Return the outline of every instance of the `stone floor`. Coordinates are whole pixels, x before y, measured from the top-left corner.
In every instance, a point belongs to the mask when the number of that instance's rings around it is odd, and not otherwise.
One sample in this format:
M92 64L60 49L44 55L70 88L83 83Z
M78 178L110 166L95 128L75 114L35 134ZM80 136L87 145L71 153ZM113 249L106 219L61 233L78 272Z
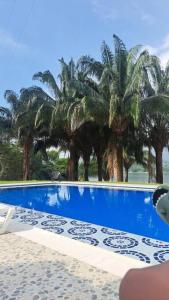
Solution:
M96 299L101 300L117 300L120 279L117 277L72 258L61 254L48 248L12 234L8 234L0 236L0 299L3 300L7 299L12 300L52 300L56 299L85 300L92 300Z

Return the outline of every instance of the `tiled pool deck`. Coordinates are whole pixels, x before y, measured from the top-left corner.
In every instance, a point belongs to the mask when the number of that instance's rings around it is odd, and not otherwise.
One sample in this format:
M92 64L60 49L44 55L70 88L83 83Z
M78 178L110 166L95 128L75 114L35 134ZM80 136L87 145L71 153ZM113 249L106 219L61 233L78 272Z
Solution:
M61 254L55 251L14 234L6 234L1 236L0 237L0 299L4 300L8 299L13 300L54 300L58 299L79 300L118 300L118 293L120 280L119 278L108 273L81 262L68 256Z
M54 233L63 235L72 239L87 243L96 247L100 247L114 252L120 254L134 258L146 263L150 264L155 264L163 262L169 259L169 243L148 238L126 232L116 230L100 226L71 219L59 216L48 214L27 209L18 208L14 218L17 222L27 224L32 226L36 228L40 228Z

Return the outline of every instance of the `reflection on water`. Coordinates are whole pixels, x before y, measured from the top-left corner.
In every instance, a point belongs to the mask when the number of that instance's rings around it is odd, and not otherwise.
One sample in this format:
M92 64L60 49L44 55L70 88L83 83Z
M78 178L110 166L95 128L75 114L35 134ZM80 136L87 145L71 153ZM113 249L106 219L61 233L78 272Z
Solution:
M48 192L46 198L46 204L47 206L51 206L60 207L63 201L69 201L70 199L70 197L69 188L65 186L59 186L56 188L57 187L48 188Z
M60 203L59 202L56 195L54 194L50 194L48 195L47 204L50 206L55 206L55 205L59 206Z
M147 197L144 199L144 203L147 204L151 203L151 197Z
M31 187L1 190L0 195L0 201L8 203L49 213L59 215L108 227L130 232L157 239L169 241L169 227L161 221L152 205L150 192L145 191L114 190L110 188L98 188L55 186L49 186L47 187Z

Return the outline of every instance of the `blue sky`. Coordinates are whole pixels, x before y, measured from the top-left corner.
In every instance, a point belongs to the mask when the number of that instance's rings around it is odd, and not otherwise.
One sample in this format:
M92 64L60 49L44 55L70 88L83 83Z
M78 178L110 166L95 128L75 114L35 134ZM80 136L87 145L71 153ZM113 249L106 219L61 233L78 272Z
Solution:
M67 62L72 56L75 60L83 54L89 54L99 59L101 42L104 40L112 47L112 36L114 32L121 37L129 48L139 43L147 46L153 54L158 54L161 58L163 66L169 58L169 0L125 0L30 0L0 0L0 105L6 105L3 96L5 89L12 89L18 92L20 88L38 84L38 82L32 81L32 76L35 72L40 71L50 70L57 76L59 69L58 59L63 56Z

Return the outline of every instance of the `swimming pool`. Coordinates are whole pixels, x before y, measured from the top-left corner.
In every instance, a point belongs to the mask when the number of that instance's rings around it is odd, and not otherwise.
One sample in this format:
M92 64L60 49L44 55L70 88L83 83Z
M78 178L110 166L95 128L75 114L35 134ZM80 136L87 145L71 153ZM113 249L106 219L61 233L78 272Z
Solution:
M169 227L160 220L156 213L151 201L152 192L148 191L141 191L131 190L94 187L55 185L51 185L47 186L20 187L14 188L0 188L0 201L6 203L48 213L83 221L131 233L160 240L169 242Z

